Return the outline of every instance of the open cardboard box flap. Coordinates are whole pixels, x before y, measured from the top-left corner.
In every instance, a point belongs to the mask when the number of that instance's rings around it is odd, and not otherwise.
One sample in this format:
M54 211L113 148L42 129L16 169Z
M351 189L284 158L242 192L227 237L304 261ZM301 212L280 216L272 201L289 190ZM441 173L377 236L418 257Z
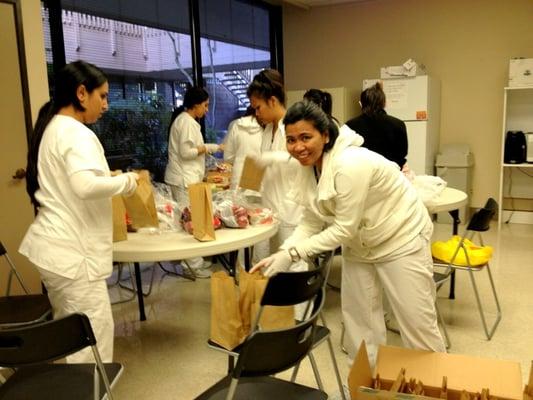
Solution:
M489 388L490 395L503 399L510 399L517 400L522 399L523 391L521 370L519 362L482 358L456 354L452 354L408 349L390 346L380 346L378 352L377 365L376 369L380 376L382 382L394 382L401 368L406 368L406 379L415 378L422 381L425 387L439 390L442 382L443 376L447 376L448 388L451 398L455 397L453 392L464 390L474 393L479 392L484 388ZM362 398L357 396L359 386L372 387L373 382L365 344L362 342L349 375L348 381L351 394L353 399ZM426 394L433 395L430 389Z

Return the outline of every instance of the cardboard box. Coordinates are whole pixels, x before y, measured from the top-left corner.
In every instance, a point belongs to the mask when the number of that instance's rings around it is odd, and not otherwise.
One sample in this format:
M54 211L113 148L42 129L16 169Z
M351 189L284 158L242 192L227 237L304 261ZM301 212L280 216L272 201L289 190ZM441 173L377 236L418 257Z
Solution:
M425 398L440 398L443 377L447 376L447 384L448 400L459 400L461 391L465 390L471 394L479 393L484 388L489 389L490 395L499 399L518 400L525 398L520 365L518 362L475 357L457 354L452 354L408 349L390 346L380 346L378 353L376 372L380 376L381 384L381 390L371 389L374 385L374 378L371 371L365 344L363 342L355 359L348 378L348 383L352 399L361 400L396 399L423 399L424 397L388 391L403 367L406 371L405 375L407 382L411 378L422 381L424 386ZM529 384L529 388L533 388L533 372Z
M414 60L410 59L398 66L394 66L382 67L380 70L380 75L381 79L389 79L403 77L412 77L422 75L427 75L426 70L424 65L416 63Z
M509 87L526 86L533 86L533 58L514 58L510 60L509 69Z

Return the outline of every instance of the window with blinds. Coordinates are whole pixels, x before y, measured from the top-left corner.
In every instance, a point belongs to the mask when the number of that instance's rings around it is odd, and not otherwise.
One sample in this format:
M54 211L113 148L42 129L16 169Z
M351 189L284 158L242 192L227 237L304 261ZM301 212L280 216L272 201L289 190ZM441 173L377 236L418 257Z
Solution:
M149 2L137 0L61 0L61 21L66 63L80 59L93 63L106 72L110 84L109 110L92 128L100 138L112 169L144 168L150 170L156 181L162 181L167 160L168 125L173 108L181 105L184 92L194 81L188 0L157 0ZM210 94L210 111L206 118L206 140L221 142L229 122L241 114L247 107L246 88L254 74L261 69L270 66L270 16L269 7L253 1L233 0L200 0L201 63L204 86ZM58 2L43 2L42 12L47 62L51 66L53 59L48 9Z

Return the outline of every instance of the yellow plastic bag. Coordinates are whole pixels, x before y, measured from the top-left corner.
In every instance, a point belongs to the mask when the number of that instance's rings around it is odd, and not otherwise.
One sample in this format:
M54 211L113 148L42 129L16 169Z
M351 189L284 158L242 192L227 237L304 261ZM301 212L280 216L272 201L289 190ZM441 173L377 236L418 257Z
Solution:
M481 247L476 245L466 238L463 243L463 244L466 249L471 266L480 266L486 264L490 259L494 249L490 246L485 246ZM452 238L445 242L439 241L433 242L431 248L433 257L444 262L449 262L454 254L460 241L460 236L454 235ZM453 264L463 266L468 266L464 248L461 248L455 258Z

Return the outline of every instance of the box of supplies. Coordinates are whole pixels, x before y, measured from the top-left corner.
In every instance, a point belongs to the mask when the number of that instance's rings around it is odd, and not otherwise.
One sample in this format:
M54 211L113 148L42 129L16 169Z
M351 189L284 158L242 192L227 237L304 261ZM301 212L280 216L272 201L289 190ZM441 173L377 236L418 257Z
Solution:
M383 400L388 399L407 400L438 399L459 400L474 399L474 395L485 392L486 397L510 400L522 400L533 394L533 372L525 391L522 382L520 362L483 358L464 355L415 350L391 346L379 346L376 369L376 376L372 374L364 341L355 359L348 377L348 383L352 400Z
M389 79L405 77L412 77L422 75L427 75L426 70L424 65L416 63L413 59L409 59L401 65L395 66L382 67L380 70L380 75L381 79Z
M511 58L509 66L509 87L529 86L533 86L533 58Z

